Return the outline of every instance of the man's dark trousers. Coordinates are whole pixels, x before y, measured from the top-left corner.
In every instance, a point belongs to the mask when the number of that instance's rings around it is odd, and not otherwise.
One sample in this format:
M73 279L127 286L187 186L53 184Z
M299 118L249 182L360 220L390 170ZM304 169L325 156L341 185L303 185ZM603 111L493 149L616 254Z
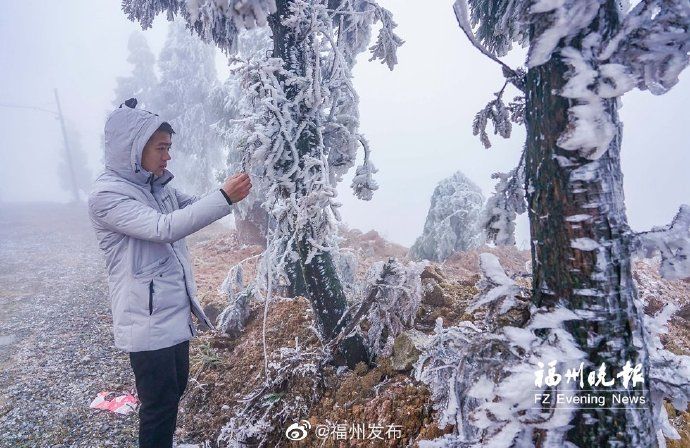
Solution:
M139 448L172 448L173 435L175 431L179 401L187 385L189 373L189 341L185 341L176 345L158 350L134 352L130 352L130 362L134 372L138 397L141 404L139 411Z

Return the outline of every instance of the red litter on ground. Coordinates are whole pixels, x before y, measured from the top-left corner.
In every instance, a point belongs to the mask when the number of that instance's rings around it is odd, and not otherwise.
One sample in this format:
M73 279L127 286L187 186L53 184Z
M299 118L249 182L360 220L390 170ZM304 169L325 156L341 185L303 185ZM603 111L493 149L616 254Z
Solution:
M97 394L96 398L91 403L89 407L95 409L99 409L125 415L130 413L136 411L139 403L137 398L133 395L129 393L125 393L106 391L104 391Z

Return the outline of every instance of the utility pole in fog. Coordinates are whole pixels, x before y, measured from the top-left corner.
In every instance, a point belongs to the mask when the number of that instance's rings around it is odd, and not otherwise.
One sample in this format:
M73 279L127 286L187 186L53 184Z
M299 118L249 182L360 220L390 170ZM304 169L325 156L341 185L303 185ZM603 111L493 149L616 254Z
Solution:
M0 107L4 107L18 109L30 109L49 113L55 116L60 122L65 148L66 161L70 175L74 203L79 201L79 189L77 183L72 159L72 155L69 144L65 123L62 112L57 89L54 89L54 94L57 107L57 112L39 107L28 106L19 104L9 104L0 102Z
M78 188L74 171L67 133L65 124L61 109L58 92L58 91L55 87L54 92L57 108L58 113L57 114L60 122L65 148L65 155L70 175L71 182L72 186L73 198L74 202L79 202L79 188Z

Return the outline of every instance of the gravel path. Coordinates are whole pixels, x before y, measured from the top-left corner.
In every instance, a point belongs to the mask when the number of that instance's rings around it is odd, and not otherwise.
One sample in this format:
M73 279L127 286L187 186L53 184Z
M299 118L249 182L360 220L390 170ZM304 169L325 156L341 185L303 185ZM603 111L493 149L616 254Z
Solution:
M84 208L54 204L12 205L1 204L0 209L0 447L131 447L137 445L137 414L124 416L104 411L91 410L88 406L98 392L105 390L130 391L135 386L127 354L114 348L111 331L112 324L103 258L98 248Z

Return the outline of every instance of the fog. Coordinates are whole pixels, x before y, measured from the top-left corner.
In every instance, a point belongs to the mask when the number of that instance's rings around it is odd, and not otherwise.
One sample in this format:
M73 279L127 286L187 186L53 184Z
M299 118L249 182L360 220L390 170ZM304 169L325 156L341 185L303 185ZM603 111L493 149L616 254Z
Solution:
M355 85L360 96L361 129L370 142L380 188L369 203L357 200L349 193L350 174L340 186L341 215L349 225L363 230L376 229L385 237L409 247L421 232L432 192L438 181L461 169L489 195L493 189L492 172L509 170L517 163L524 141L524 129L516 127L510 141L493 136L494 147L487 151L470 131L473 117L503 84L499 66L475 51L455 23L450 0L425 3L383 0L379 3L390 9L399 25L398 33L406 42L398 54L399 64L392 73L383 65L361 57L355 69ZM116 77L129 74L131 66L126 62L128 36L141 26L128 21L120 10L120 2L7 0L0 3L0 138L0 202L38 201L67 202L71 193L60 188L56 168L62 156L63 142L59 124L52 112L56 110L52 89L58 88L65 117L78 129L94 176L101 168L101 136L106 115L111 110ZM690 75L685 71L678 86L661 98L637 90L624 96L621 116L625 126L622 158L628 214L631 226L638 231L669 222L681 203L690 202L690 185L686 102L690 97ZM154 54L158 54L166 37L167 23L162 15L154 23L153 28L144 32ZM518 228L518 244L526 248L529 236L524 216ZM520 64L524 55L519 51L504 60L514 67ZM217 62L220 79L228 74L223 57L218 53Z

